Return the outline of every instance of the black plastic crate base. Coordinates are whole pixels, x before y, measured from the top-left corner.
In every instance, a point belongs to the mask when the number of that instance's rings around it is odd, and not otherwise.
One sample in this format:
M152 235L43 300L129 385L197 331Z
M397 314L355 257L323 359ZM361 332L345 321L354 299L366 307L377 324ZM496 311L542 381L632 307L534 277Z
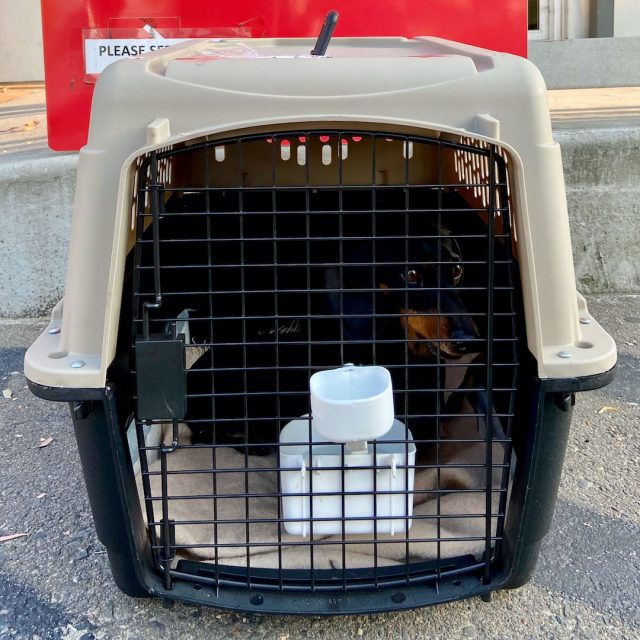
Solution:
M502 550L487 583L481 573L461 574L415 584L407 583L390 588L343 591L281 591L232 586L211 579L212 566L183 562L166 588L164 575L154 565L124 432L129 417L126 396L118 407L118 392L116 388L76 390L57 389L30 383L31 392L45 399L71 402L72 416L84 474L98 537L106 547L116 584L127 594L136 597L153 596L195 604L258 613L331 615L336 614L378 612L419 607L480 595L485 599L492 590L516 588L526 583L533 573L543 539L549 529L556 499L571 417L573 392L601 387L613 379L614 369L604 374L580 379L539 381L532 378L522 391L526 439L513 445L524 461L524 467L514 480L509 511L506 518Z

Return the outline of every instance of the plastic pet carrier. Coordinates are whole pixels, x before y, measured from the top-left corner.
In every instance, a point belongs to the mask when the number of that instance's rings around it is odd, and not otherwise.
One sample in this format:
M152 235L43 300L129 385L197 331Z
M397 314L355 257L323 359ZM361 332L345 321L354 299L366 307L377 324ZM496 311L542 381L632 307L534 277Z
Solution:
M553 142L543 80L527 60L432 38L334 38L327 56L309 55L312 39L201 41L113 64L102 75L95 90L88 146L81 150L65 298L54 310L51 323L26 354L25 369L33 393L46 399L69 401L98 536L107 549L116 583L127 593L257 612L300 613L352 613L417 607L520 586L529 579L553 513L575 394L608 383L616 361L615 344L588 313L583 298L576 293L559 146Z

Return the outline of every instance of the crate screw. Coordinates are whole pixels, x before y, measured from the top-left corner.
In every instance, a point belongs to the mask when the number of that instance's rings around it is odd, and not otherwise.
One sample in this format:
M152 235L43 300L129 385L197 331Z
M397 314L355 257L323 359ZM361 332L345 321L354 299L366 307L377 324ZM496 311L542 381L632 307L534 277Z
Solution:
M592 322L592 320L590 318L586 317L581 317L580 319L580 323L583 324L591 324Z
M70 366L75 369L82 368L87 363L83 362L85 361L80 360L72 362Z
M61 330L60 327L53 327L48 329L48 333L52 335L60 333Z
M567 359L572 357L572 356L571 352L567 351L559 351L557 354L559 357Z

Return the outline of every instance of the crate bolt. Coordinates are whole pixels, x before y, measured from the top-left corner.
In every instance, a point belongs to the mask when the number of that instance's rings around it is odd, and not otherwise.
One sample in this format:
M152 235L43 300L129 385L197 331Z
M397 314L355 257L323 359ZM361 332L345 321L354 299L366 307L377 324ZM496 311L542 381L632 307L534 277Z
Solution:
M557 354L559 357L567 359L572 357L572 356L571 352L567 351L559 351Z
M581 317L580 319L580 323L585 325L593 323L592 322L592 320L590 318L586 317Z
M61 330L60 327L52 327L48 329L48 333L52 335L60 333Z
M85 366L86 362L85 362L81 360L78 360L71 363L70 367L76 369L81 368Z

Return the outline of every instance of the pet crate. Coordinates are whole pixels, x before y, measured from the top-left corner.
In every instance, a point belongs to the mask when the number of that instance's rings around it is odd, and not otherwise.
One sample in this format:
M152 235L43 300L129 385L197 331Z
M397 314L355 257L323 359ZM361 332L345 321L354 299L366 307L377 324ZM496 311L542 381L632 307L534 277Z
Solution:
M50 325L27 352L24 368L32 391L41 397L69 402L98 535L107 550L116 582L127 593L257 612L350 613L418 607L520 586L529 579L552 516L576 391L594 389L610 381L616 360L615 344L588 313L583 298L576 293L559 146L553 142L543 80L528 61L433 38L335 38L328 56L308 56L313 41L302 39L205 41L110 65L96 86L88 145L80 153L65 299L54 309ZM369 414L386 421L372 439L357 409L337 428L315 430L309 384L312 374L374 366L389 373L392 412ZM339 383L330 393L343 400Z

